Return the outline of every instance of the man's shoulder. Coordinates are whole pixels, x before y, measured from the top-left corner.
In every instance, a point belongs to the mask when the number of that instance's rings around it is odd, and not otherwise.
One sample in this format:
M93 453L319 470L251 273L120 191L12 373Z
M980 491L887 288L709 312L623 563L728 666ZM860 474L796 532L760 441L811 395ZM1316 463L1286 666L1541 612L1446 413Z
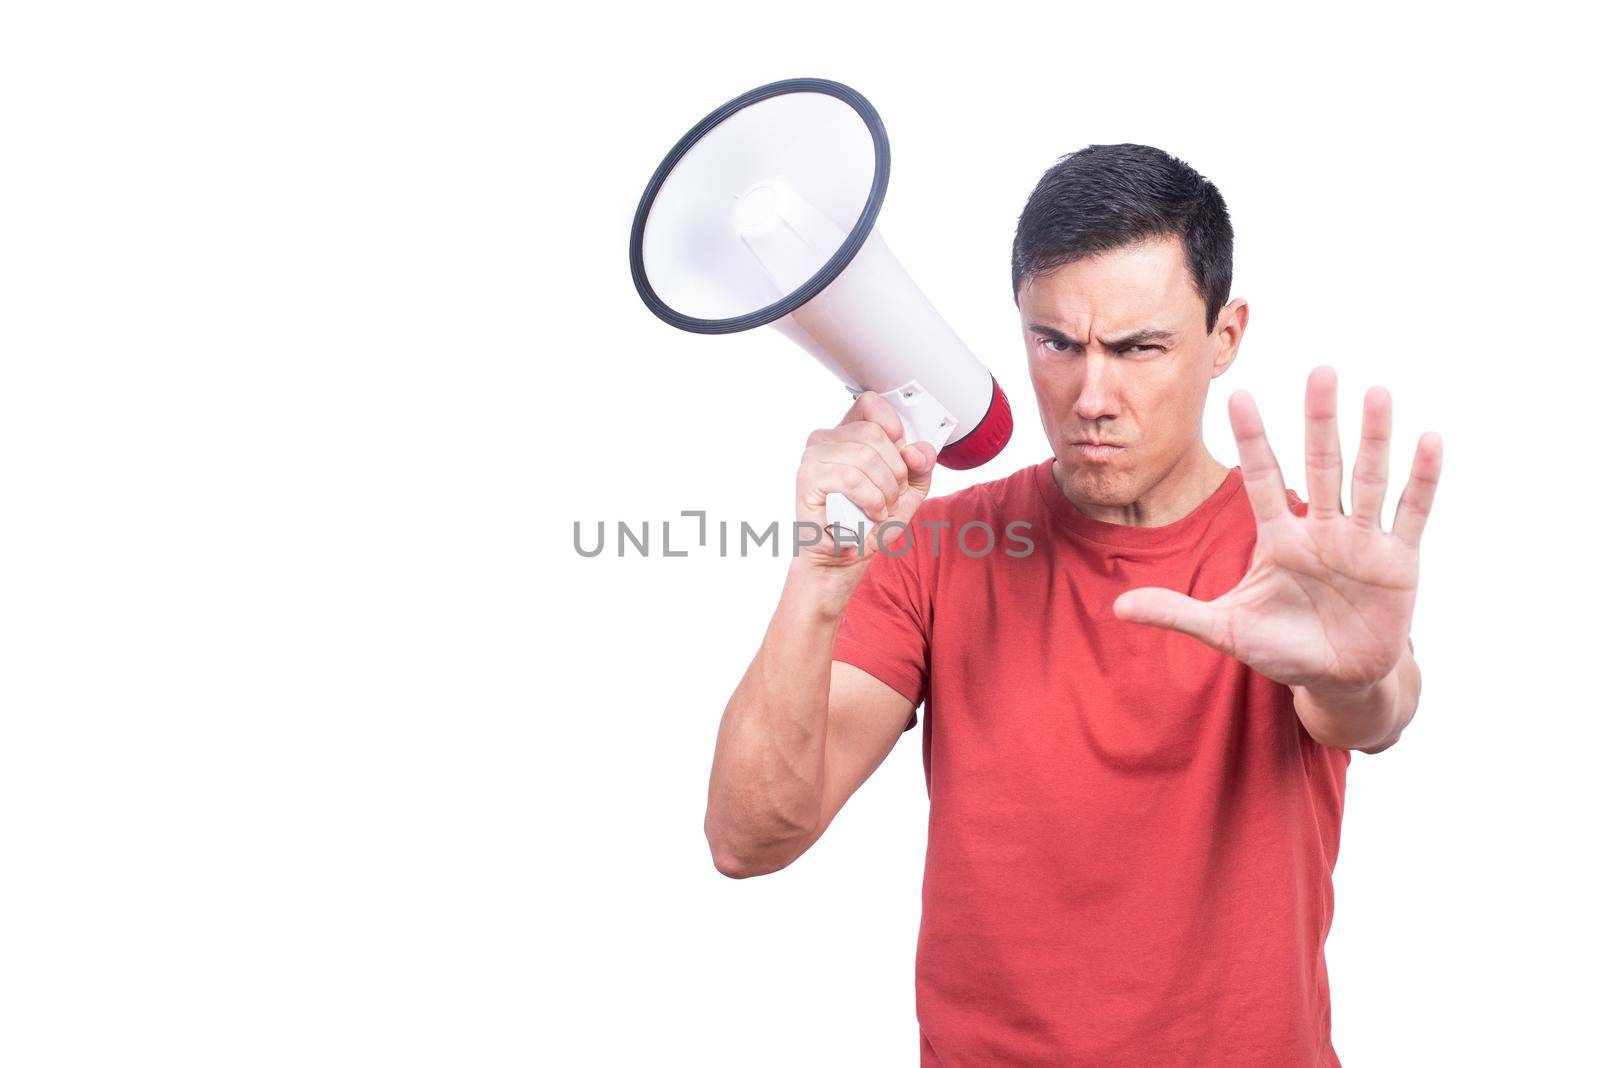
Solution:
M969 486L947 494L931 497L922 504L915 515L917 520L947 520L953 523L1001 517L1008 519L1022 519L1037 510L1039 495L1035 483L1038 463L1031 463L1005 476Z

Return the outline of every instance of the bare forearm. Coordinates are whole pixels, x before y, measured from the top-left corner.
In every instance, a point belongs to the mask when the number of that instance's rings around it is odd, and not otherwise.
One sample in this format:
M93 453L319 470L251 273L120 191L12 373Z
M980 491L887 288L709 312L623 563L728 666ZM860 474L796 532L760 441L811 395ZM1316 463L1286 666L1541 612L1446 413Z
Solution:
M1293 687L1295 709L1308 733L1321 744L1336 748L1378 752L1392 745L1412 719L1419 703L1421 676L1409 643L1400 661L1392 671L1375 685L1356 691L1332 691L1306 687Z
M706 814L706 833L718 868L730 875L760 874L786 865L808 845L820 820L832 651L839 620L854 582L851 576L822 574L797 566L792 569L761 646L724 711L716 746Z

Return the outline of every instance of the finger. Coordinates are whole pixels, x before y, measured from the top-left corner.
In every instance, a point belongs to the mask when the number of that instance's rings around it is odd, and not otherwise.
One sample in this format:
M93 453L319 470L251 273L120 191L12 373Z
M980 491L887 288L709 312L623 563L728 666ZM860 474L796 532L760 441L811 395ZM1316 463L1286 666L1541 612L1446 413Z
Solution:
M1334 369L1324 366L1315 369L1308 378L1305 399L1305 462L1310 516L1325 519L1342 514L1342 462L1337 421L1336 398L1337 379Z
M902 484L882 456L872 446L859 442L831 442L807 448L807 459L815 462L855 467L868 477L892 507L902 492Z
M1237 442L1242 473L1253 511L1259 525L1281 518L1288 512L1285 488L1280 469L1268 443L1261 418L1252 398L1245 391L1238 391L1230 398L1229 407L1230 422Z
M1351 492L1352 514L1355 522L1361 526L1371 528L1379 526L1388 480L1390 445L1392 426L1392 404L1389 392L1381 387L1374 387L1367 392L1364 402L1361 441L1353 471Z
M888 501L880 488L858 467L842 463L819 462L810 468L809 491L806 497L806 511L813 512L823 509L827 493L840 493L853 503L875 524L890 517Z
M1415 453L1409 480L1398 504L1393 525L1393 534L1412 547L1419 546L1421 536L1435 498L1438 483L1442 470L1442 439L1438 434L1430 432L1422 435Z
M859 395L840 423L841 427L853 422L864 421L875 423L885 431L892 442L898 443L904 440L904 429L898 414L889 402L875 392L865 391Z
M858 442L871 447L879 454L894 474L897 482L903 487L907 479L909 472L902 454L903 446L897 445L882 426L875 422L862 420L845 423L835 428L814 431L808 440L808 446L835 442Z
M1189 635L1231 656L1233 651L1224 613L1210 603L1199 601L1172 590L1153 587L1146 587L1127 591L1120 595L1113 604L1113 612L1120 620L1172 630Z

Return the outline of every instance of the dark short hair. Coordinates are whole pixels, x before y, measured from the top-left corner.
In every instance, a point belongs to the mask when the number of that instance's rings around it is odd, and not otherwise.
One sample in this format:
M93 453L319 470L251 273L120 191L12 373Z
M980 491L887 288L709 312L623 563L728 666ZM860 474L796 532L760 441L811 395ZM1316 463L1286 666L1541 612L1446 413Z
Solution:
M1182 241L1191 275L1206 308L1206 328L1209 333L1230 293L1233 235L1225 202L1216 187L1188 164L1156 148L1136 144L1091 145L1062 158L1045 173L1030 196L1018 222L1012 253L1012 276L1014 297L1026 278L1075 261L1152 238L1171 235Z

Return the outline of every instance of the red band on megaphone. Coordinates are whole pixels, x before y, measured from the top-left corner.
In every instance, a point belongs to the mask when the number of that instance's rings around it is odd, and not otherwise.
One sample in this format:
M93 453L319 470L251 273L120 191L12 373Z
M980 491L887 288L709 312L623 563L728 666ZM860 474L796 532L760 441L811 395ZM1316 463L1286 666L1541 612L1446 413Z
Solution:
M947 444L938 454L938 463L950 469L963 470L979 466L998 455L1010 439L1013 428L1013 420L1007 397L991 375L993 387L990 405L985 415L973 429L957 441Z

